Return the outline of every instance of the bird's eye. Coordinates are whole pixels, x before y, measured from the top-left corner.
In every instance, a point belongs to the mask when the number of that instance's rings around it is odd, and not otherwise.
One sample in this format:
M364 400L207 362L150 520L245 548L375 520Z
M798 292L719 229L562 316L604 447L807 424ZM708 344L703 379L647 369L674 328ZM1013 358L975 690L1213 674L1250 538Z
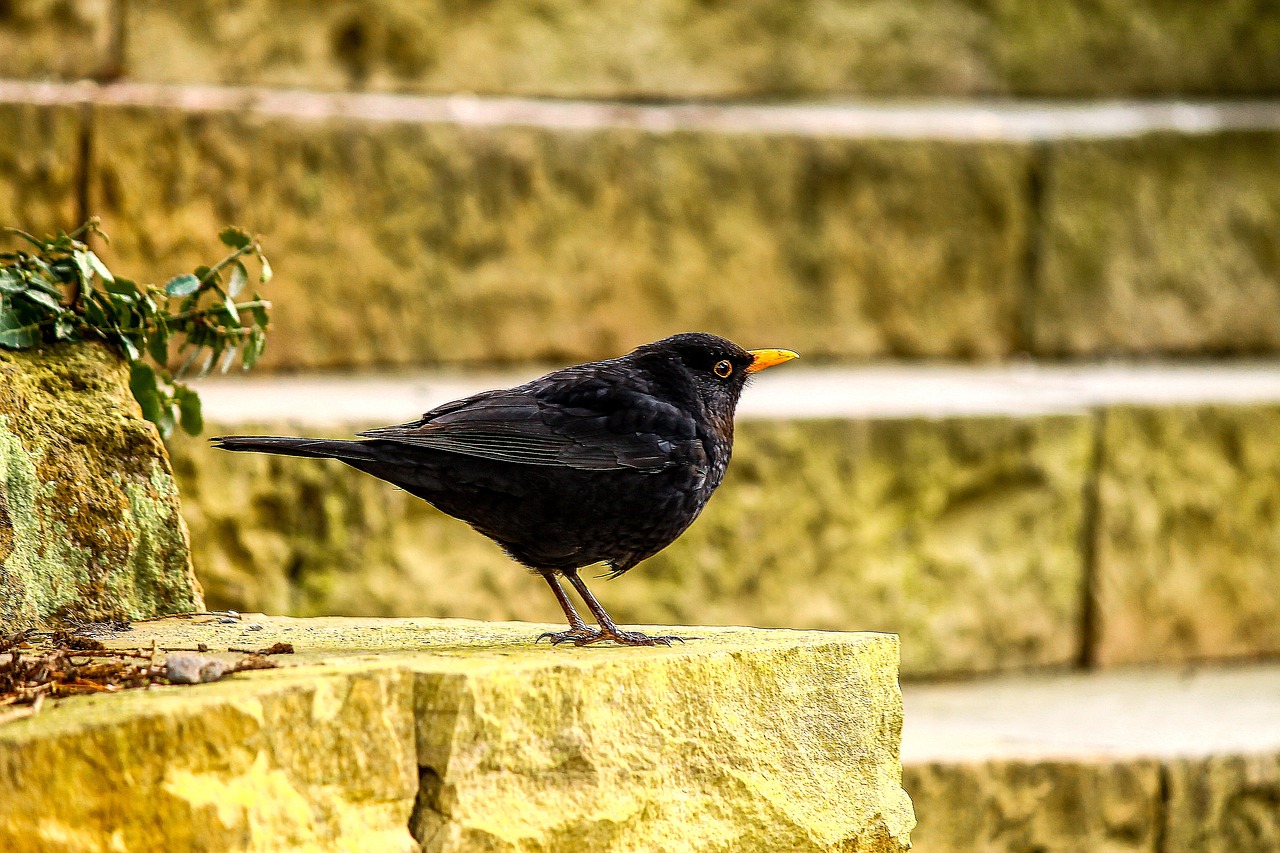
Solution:
M716 363L713 369L715 374L722 378L727 378L733 371L733 367L730 361L726 360L721 360Z

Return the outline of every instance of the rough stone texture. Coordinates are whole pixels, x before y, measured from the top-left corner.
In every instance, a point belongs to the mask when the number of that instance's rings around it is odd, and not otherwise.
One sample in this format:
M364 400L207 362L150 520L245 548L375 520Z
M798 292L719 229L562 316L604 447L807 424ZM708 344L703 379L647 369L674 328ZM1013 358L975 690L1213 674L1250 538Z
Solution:
M1112 353L1237 353L1280 349L1280 170L1280 134L1235 132L1200 137L1163 135L1104 142L1061 142L1052 147L1047 169L1040 268L1031 318L1033 351L1043 355L1096 355Z
M913 839L923 851L956 851L1126 851L1195 853L1275 850L1280 839L1280 725L1280 661L1205 667L1129 667L1088 671L1026 673L990 679L908 684L904 689L904 781L921 818Z
M300 620L252 617L234 626L167 619L112 636L110 645L208 646L212 649L288 641L299 653L280 661L303 668L236 676L231 682L63 702L38 716L0 727L0 840L7 850L184 850L198 841L225 850L409 849L409 832L429 851L797 851L888 853L905 849L914 818L902 785L898 756L902 719L896 669L897 640L890 636L695 628L700 638L670 649L554 648L532 642L543 626L412 620ZM80 798L52 795L52 791L81 790Z
M1092 441L1091 418L1065 415L1036 418L958 418L949 420L741 422L728 480L692 529L667 550L617 581L593 584L618 620L715 623L845 630L885 630L904 635L904 670L912 674L982 671L1064 663L1078 656L1082 569L1079 544L1084 486ZM197 568L213 605L299 614L430 615L557 620L560 613L548 591L477 533L402 492L335 463L218 452L182 439L173 448ZM217 432L309 433L315 428L240 424L210 428Z
M1100 472L1095 593L1098 619L1095 655L1100 664L1274 654L1280 651L1280 510L1276 499L1280 492L1280 405L1114 408L1105 413L1103 464Z
M76 79L114 73L118 68L119 58L116 54L114 39L114 16L120 0L10 0L0 7L0 78Z
M230 113L189 114L161 108L97 107L92 205L114 240L108 254L122 268L155 279L209 258L208 236L230 221L261 232L278 275L269 290L277 310L265 363L279 368L477 361L578 360L609 355L670 333L696 328L743 340L782 341L809 357L877 355L999 357L1015 349L1026 232L1029 151L1021 146L685 133L658 135L622 130L566 131L332 120L312 122Z
M417 851L407 826L418 784L414 758L413 677L401 668L369 661L359 666L333 666L249 676L197 688L171 688L65 701L38 716L0 726L0 847L11 853L78 853L82 851L317 851L322 850Z
M80 150L81 118L79 109L74 107L44 107L21 104L0 104L0 226L18 227L38 235L77 226L77 182L80 171ZM0 251L11 251L15 238L0 232Z
M1280 848L1280 752L1246 755L1222 755L1205 758L1189 758L1169 762L1167 776L1169 817L1165 849L1201 853L1266 853Z
M1181 851L1191 849L1179 846L1159 847L1164 816L1160 792L1160 763L1154 760L1090 761L1067 760L944 762L906 765L903 782L916 807L920 822L912 837L918 848L929 853L986 853L1045 850L1067 853L1158 853L1164 849Z
M581 97L772 97L828 95L1033 95L1270 94L1280 91L1280 15L1268 0L1236 0L1211 4L1142 0L1069 0L1048 8L1035 1L954 0L704 3L688 0L618 3L506 0L468 6L388 0L334 3L258 0L231 5L215 0L182 3L136 0L130 4L129 72L136 79L443 92L464 91Z
M0 349L0 627L11 630L69 618L101 620L190 610L202 606L200 590L190 567L187 536L167 455L153 426L143 418L127 387L127 366L107 350L90 344L16 353Z

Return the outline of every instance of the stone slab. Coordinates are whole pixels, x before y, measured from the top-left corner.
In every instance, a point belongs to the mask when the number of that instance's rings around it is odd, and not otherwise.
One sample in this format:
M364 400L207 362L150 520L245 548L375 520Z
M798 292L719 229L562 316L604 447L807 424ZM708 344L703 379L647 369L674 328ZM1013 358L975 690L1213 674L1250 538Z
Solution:
M52 3L41 0L13 0L0 9L0 77L70 80L118 73L120 60L116 38L117 17L122 3L117 0L68 0Z
M200 587L191 569L187 535L167 454L153 425L144 419L128 388L128 368L119 357L98 345L81 344L18 352L0 349L0 628L9 631L62 621L144 617L202 607Z
M1154 0L1094 3L1083 0L1058 3L1048 12L1035 0L995 3L978 0L879 0L873 2L710 4L681 0L603 4L559 0L535 5L507 0L471 7L388 0L357 6L300 1L257 0L229 5L211 0L178 4L151 0L131 1L128 73L137 80L405 91L507 93L560 97L669 98L779 98L800 96L1105 96L1275 94L1280 88L1280 17L1266 0L1171 5Z
M905 849L914 817L900 782L901 695L896 682L897 640L890 636L715 628L675 629L698 638L670 648L556 648L532 643L542 625L430 620L285 619L248 615L233 624L195 619L143 623L104 638L111 646L251 647L289 641L298 654L277 658L287 669L251 673L217 684L61 701L41 714L0 727L0 839L13 851L89 849L171 850L200 839L227 850L375 849L441 851L485 850L716 851L896 851Z
M1100 665L1280 654L1280 510L1275 499L1280 493L1280 404L1246 406L1116 407L1105 412L1099 487L1095 597L1097 620L1094 657Z
M80 146L82 127L81 107L71 105L46 105L15 103L0 103L0 226L16 227L41 235L60 229L68 230L78 226L78 182L82 173ZM0 251L12 251L16 246L15 238L6 233L0 233Z
M1021 418L745 420L738 426L734 460L725 484L695 525L671 547L616 582L595 581L594 588L616 618L626 621L702 622L823 629L893 631L906 637L904 670L913 674L982 671L1066 663L1079 655L1083 570L1080 548L1082 499L1093 443L1092 417L1080 414ZM202 442L178 438L172 447L198 570L212 605L307 615L435 615L556 620L560 612L541 582L528 576L492 543L406 494L335 463L216 452ZM315 423L215 424L210 432L350 435L354 427L317 429Z
M276 368L578 360L607 355L694 327L743 340L781 339L811 357L871 355L1001 357L1015 349L1027 227L1028 146L837 139L705 132L658 134L616 129L566 130L324 118L310 120L246 111L229 112L99 105L95 109L96 169L90 199L112 237L109 261L141 278L163 278L208 258L207 237L231 221L261 233L278 274L267 293L277 305L265 363Z
M1183 353L1248 354L1280 348L1280 171L1280 133L1228 132L1194 137L1163 133L1133 140L1065 141L1050 147L1045 168L1043 218L1038 269L1029 318L1032 352L1047 356L1095 356L1113 354Z
M921 819L912 839L928 851L1023 851L1036 848L1069 851L1233 851L1274 849L1278 838L1274 795L1280 764L1280 666L1265 664L1192 670L1135 669L1013 677L948 684L910 684L905 687L904 779Z

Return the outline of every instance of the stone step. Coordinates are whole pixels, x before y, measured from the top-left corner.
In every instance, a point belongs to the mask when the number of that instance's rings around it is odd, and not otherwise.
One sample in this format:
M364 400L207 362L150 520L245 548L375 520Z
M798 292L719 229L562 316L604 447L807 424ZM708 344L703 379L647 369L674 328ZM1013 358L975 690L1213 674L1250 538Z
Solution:
M41 229L74 221L81 196L114 238L104 252L117 269L157 281L209 259L215 232L231 220L263 234L279 275L267 291L277 305L265 367L304 368L578 360L605 356L676 331L702 329L745 340L777 340L812 357L1005 359L1023 352L1045 357L1087 357L1111 354L1252 354L1280 349L1280 103L907 106L651 106L315 93L205 87L9 83L0 84L0 158L0 219Z
M597 586L605 605L622 621L741 624L816 629L890 631L904 636L904 672L914 675L1247 656L1280 652L1280 590L1275 581L1280 483L1280 364L1077 367L805 369L799 365L765 374L745 394L733 462L724 486L694 526L672 546L620 580ZM556 619L559 612L544 590L484 538L400 491L332 462L220 453L201 440L179 438L170 446L198 571L212 605L281 613ZM315 377L220 379L203 383L211 434L248 432L349 436L360 428L410 420L433 404L484 388L509 385L530 373L473 377L456 374L323 380Z
M901 696L897 683L897 640L892 636L714 628L677 629L701 638L668 648L556 647L532 642L544 625L428 620L289 619L247 616L234 624L170 618L99 638L112 648L259 648L289 642L297 654L272 657L285 668L237 675L216 684L157 688L47 702L39 715L0 724L0 847L9 853L46 853L53 850L356 850L443 853L479 850L603 851L860 851L892 853L906 848L914 818L900 781Z
M1034 0L994 3L918 0L908 3L763 3L714 6L689 0L649 3L590 4L575 0L536 4L499 0L474 8L399 0L376 0L357 9L338 4L268 2L164 2L157 0L77 0L59 4L27 4L0 20L0 76L106 76L158 82L248 84L393 91L513 93L560 97L721 98L859 96L1024 96L1275 95L1280 89L1280 16L1263 0L1224 5L1126 0L1104 4L1075 0L1056 3L1049 14Z
M1042 850L1130 853L1259 851L1280 849L1280 818L1275 791L1280 790L1280 665L1270 663L1204 669L1138 670L1011 677L962 683L905 685L904 781L920 821L912 837L918 849L935 853L953 853Z

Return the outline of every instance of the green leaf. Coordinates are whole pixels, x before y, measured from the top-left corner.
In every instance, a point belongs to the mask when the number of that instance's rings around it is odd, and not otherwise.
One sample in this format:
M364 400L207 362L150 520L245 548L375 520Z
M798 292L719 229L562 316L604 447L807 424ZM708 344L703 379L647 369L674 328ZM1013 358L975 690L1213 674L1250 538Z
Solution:
M237 260L232 268L227 288L227 292L230 297L235 297L242 290L248 279L248 273L243 263Z
M161 319L154 330L150 335L148 341L148 350L151 357L159 366L164 367L169 364L169 342L171 334L167 324Z
M273 276L273 270L265 256L259 255L259 259L261 263L260 282L264 284L269 282Z
M198 436L203 430L204 426L202 412L202 403L197 393L184 385L175 383L174 388L174 395L178 402L181 424L184 431L193 436Z
M0 294L13 294L21 292L27 288L26 282L16 270L5 268L0 268Z
M39 329L38 324L26 324L19 316L17 312L0 300L0 346L12 349L25 349L33 346L39 341Z
M122 334L117 334L116 339L127 357L132 362L139 362L141 357L136 344L128 335Z
M69 340L73 337L76 330L76 325L72 315L68 314L63 314L56 322L54 331L56 340L61 341Z
M135 297L140 297L140 292L136 283L129 279L121 278L117 279L106 280L104 287L108 292L116 294L128 294Z
M241 229L234 227L226 227L219 234L219 239L227 246L237 249L241 249L248 245L253 241L250 235Z
M174 277L166 283L164 289L167 295L171 297L182 297L192 295L200 286L200 280L196 275L188 274L183 274Z
M239 349L239 344L232 344L225 352L222 357L219 366L220 373L226 374L234 362Z
M88 261L92 268L99 276L103 281L109 283L115 281L115 277L113 275L100 258L92 251L83 253L87 255Z
M269 324L268 306L258 305L254 305L250 310L256 325L261 328L266 328Z
M130 374L130 389L139 404L146 419L160 426L165 413L157 383L155 372L150 365L140 362L135 362L131 365Z
M230 296L226 296L224 299L224 306L233 323L238 327L241 323L240 316L237 308L234 302Z
M62 306L58 300L43 290L29 289L22 293L23 298L39 304L44 307L56 312L62 312Z
M74 251L73 258L79 273L80 278L86 287L91 285L94 273L87 251Z

